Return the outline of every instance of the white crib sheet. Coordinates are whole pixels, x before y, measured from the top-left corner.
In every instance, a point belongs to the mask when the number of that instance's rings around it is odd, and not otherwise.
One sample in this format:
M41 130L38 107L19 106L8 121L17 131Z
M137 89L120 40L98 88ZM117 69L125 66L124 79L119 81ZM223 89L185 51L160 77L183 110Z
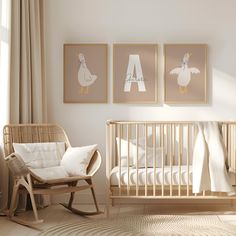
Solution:
M187 166L182 164L180 173L181 173L180 182L179 180L179 166L172 166L172 185L179 185L179 181L180 183L181 181L181 185L187 185L188 179L188 173ZM156 177L155 179L156 185L161 185L162 183L162 168L156 168L156 170L153 168L147 168L147 185L153 185L154 181L153 180L154 169L156 173ZM119 170L118 166L117 166L112 169L110 178L111 182L111 185L118 185L119 183ZM144 168L139 168L138 171L138 186L145 185L146 173L146 169ZM170 166L166 166L165 168L164 166L164 184L166 185L170 185L171 183L171 170ZM124 185L128 185L128 172L127 167L121 167L121 184ZM136 168L131 168L129 169L130 175L130 181L129 185L136 185L137 179L137 175ZM191 186L192 182L192 166L189 166L189 183Z

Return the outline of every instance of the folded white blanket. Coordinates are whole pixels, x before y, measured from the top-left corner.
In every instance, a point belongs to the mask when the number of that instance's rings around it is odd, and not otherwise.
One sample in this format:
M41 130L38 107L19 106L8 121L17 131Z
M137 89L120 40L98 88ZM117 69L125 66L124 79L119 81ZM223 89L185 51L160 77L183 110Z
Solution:
M193 170L193 193L199 193L203 191L210 190L213 192L226 192L230 194L235 194L229 179L225 165L226 153L219 127L218 122L202 122L198 124L198 133L195 142L193 153L193 162L192 166Z

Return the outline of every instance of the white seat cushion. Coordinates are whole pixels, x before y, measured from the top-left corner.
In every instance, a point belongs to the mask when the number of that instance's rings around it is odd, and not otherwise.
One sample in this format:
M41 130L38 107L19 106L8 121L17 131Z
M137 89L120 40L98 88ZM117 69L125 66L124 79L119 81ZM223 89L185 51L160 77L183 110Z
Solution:
M60 162L64 153L65 153L65 143L63 142L50 142L48 143L13 143L13 147L15 152L21 156L27 167L32 168L44 168L56 166L60 166Z
M33 168L35 169L30 168L31 172L37 177L45 181L51 180L55 180L64 178L68 178L69 176L64 167L62 166L53 166L55 167L41 168Z

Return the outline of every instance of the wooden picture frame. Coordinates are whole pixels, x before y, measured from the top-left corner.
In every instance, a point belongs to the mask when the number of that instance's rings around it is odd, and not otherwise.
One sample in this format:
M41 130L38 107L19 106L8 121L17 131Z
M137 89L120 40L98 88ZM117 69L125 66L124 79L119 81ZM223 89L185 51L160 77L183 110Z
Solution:
M107 103L107 53L108 44L94 44L80 43L78 44L64 44L64 103Z
M164 44L165 64L164 79L165 89L164 102L170 104L203 104L207 103L208 92L207 89L207 44Z
M121 44L113 44L113 103L129 103L133 104L144 103L157 103L157 62L158 44L127 44L123 43Z

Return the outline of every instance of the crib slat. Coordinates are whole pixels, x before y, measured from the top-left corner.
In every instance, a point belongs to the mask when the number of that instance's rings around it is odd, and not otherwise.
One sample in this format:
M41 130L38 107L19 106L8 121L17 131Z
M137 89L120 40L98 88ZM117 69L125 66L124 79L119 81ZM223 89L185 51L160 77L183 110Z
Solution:
M145 122L145 196L147 196L147 178L148 180L147 176L148 172L147 165L148 167L147 158L147 135L148 131L147 129L147 125Z
M231 143L231 166L234 166L234 131L233 127L235 126L231 125L231 141L230 139Z
M130 124L127 124L127 146L128 144L127 149L127 169L128 177L127 190L127 194L129 197L130 193L130 167L129 169L130 163Z
M165 161L164 156L165 156L164 149L162 149L162 188L161 186L162 190L161 188L162 192L161 194L162 194L163 197L164 195L164 159Z
M164 166L168 166L169 165L168 161L169 157L169 125L167 124L165 124L164 135L165 139L164 143L165 142L164 144L165 148L165 159Z
M235 145L236 139L236 126L234 123L234 146L235 144L234 151L234 156L233 161L234 159L234 164L233 167L235 171L236 169L236 143ZM236 176L235 174L234 177L235 180L234 180L236 183Z
M111 127L111 151L112 149L111 155L114 156L115 156L115 147L116 145L114 141L113 143L113 140L115 136L116 127L117 126L113 125ZM116 158L112 158L111 163L112 167L116 166L118 162L117 157Z
M228 124L228 151L227 149L228 155L228 163L230 167L231 165L231 141L230 143L231 137L231 128L230 130L231 126L232 125Z
M153 168L154 166L153 173L153 196L157 195L156 194L156 126L157 125L153 124L152 129L153 145Z
M174 125L174 146L173 150L174 148L173 152L174 150L173 157L174 155L173 161L173 165L175 165L175 161L176 147L176 127L177 127L174 123L173 127Z
M190 126L188 123L187 128L187 196L189 196L189 185L190 183L189 184L190 176L190 170L189 165L190 149Z
M236 154L235 156L236 152L235 154L236 150L235 144L236 146L235 141L236 143L236 135L235 130L236 132L235 125L233 125L233 136L234 134L233 138L234 136L233 141L234 146L233 151L233 160L232 158L233 164L233 168L236 169L236 159L235 161L236 158Z
M227 129L228 125L224 124L223 127L223 132L224 142L226 150L227 150L227 145L228 147L227 141L227 137L228 137L227 133Z
M233 125L231 125L231 166L233 166L233 154L234 150L233 152L234 147L234 143L232 142L234 141L233 138L234 140L233 135L234 135L233 132Z
M121 136L122 138L121 133L121 128L122 124L119 124L118 136L119 144L118 158L119 178L119 196L121 196Z
M173 192L173 188L172 184L173 185L172 181L173 177L172 179L173 173L172 160L173 152L173 148L172 150L173 146L173 143L172 130L173 132L172 127L173 129L172 124L170 124L170 138L169 136L170 140L170 170L171 174L170 185L170 196L172 196Z
M231 125L231 144L232 142L231 148L232 152L231 150L231 166L234 166L234 146L235 148L234 139L234 125Z
M139 124L136 124L136 196L140 195L139 194L139 177L138 179L139 171L138 159L139 153L138 154L139 149L138 147L139 145Z
M233 145L233 131L232 133L233 129L232 131L232 125L231 124L229 125L230 133L229 141L230 145L230 166L232 166L232 155L233 151L232 153Z
M232 153L231 160L232 158L231 162L231 166L234 167L235 167L235 126L233 125L231 126L232 132Z
M165 153L164 148L165 150L164 145L164 126L165 125L161 124L161 139L162 155L162 182L161 191L161 195L164 196L164 157Z
M169 143L168 140L168 124L165 124L164 127L165 127L164 130L164 134L167 134L165 135L164 136L164 146L166 147L165 151L166 149L165 154L166 158L165 159L165 166L168 165L169 150L168 143Z
M179 176L178 191L178 195L181 196L181 163L182 147L182 126L180 123L179 128L179 136L178 151L178 162Z
M107 123L106 128L106 183L109 188L107 188L106 195L106 203L107 215L109 215L110 195L110 177L111 169L110 165L111 161L111 145L110 130L112 125L108 125Z

